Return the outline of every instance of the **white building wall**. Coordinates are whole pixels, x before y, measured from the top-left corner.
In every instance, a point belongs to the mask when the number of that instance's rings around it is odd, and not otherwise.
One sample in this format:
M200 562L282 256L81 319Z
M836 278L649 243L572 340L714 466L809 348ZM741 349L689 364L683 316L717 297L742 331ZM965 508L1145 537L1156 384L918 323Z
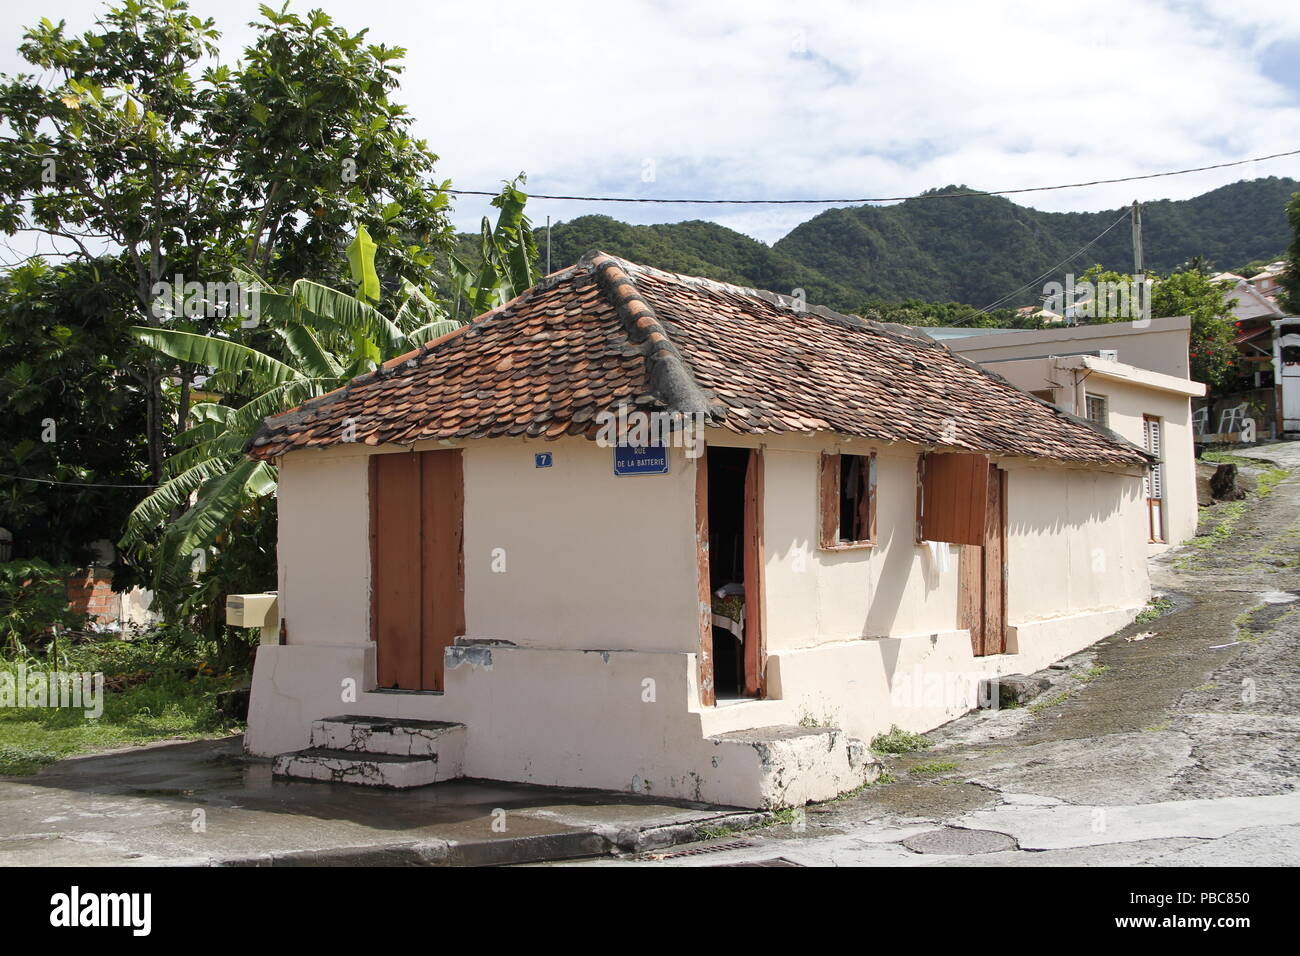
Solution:
M303 452L285 456L280 463L277 493L279 607L291 643L319 645L362 644L369 642L370 602L370 574L368 464L366 450L353 446L341 452Z
M928 548L917 547L915 539L916 452L848 441L838 444L809 442L798 448L768 448L765 452L766 497L764 519L766 585L768 596L767 645L770 652L861 638L936 631L956 627L956 551L945 576L935 567ZM820 450L857 454L877 453L877 546L835 551L819 550L818 468Z
M467 638L508 643L450 648L443 694L375 692L375 647L368 641L369 587L368 471L364 449L292 453L281 462L280 515L281 606L288 624L289 644L259 649L246 747L267 756L306 746L312 720L340 713L456 721L467 725L466 775L549 784L579 785L756 806L753 748L721 746L711 738L730 731L814 722L832 723L865 740L891 726L927 730L974 707L980 678L1037 669L1094 641L1130 620L1147 596L1146 568L1131 509L1140 505L1140 477L1008 461L1009 654L974 658L968 633L956 628L958 556L943 570L914 538L916 449L798 436L764 441L768 699L707 708L699 704L696 649L699 643L694 518L694 464L674 448L669 476L614 478L611 450L579 439L556 442L493 441L465 443L465 541ZM817 455L837 447L848 453L877 451L877 548L837 552L818 551ZM740 445L761 443L718 432L709 439ZM534 468L537 451L552 453L552 468ZM491 569L497 548L504 550L505 573ZM1094 571L1099 550L1107 570Z
M679 448L670 449L670 474L615 477L612 449L578 437L555 442L483 441L467 444L464 458L466 621L468 635L529 646L691 652L698 646L693 466ZM540 449L552 455L552 467L535 468L534 453Z

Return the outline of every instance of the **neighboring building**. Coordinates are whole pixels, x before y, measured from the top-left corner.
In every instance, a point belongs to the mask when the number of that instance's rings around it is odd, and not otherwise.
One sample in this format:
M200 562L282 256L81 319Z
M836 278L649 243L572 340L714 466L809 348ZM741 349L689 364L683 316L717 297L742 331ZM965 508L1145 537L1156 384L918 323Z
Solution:
M1044 307L1030 305L1016 310L1016 314L1023 318L1038 318L1046 325L1064 322L1066 318L1061 314Z
M1300 432L1300 318L1286 317L1272 321L1273 331L1274 365L1279 396L1276 401L1280 411L1280 432L1293 435Z
M1284 314L1275 298L1262 292L1245 280L1240 279L1225 294L1225 298L1232 298L1232 318L1238 323L1254 323L1261 319L1270 319Z
M1246 281L1258 292L1266 296L1274 297L1282 292L1281 280L1287 269L1287 264L1283 259L1271 263Z
M894 724L919 732L949 721L977 704L980 678L1035 671L1128 623L1149 598L1143 486L1151 456L1113 433L1037 400L916 331L834 313L764 292L679 275L594 253L469 325L262 426L249 454L278 463L280 643L257 651L246 746L289 775L403 785L462 776L629 791L757 808L826 799L868 780L867 740ZM640 411L706 425L700 434L685 428L657 449L635 432ZM623 423L611 438L608 416L623 412Z
M1111 429L1163 459L1143 486L1148 508L1143 522L1153 552L1181 543L1196 534L1197 516L1192 399L1205 395L1205 385L1189 380L1189 317L1171 317L1138 322L1116 322L1028 331L1002 330L997 334L968 334L989 330L945 329L944 343L956 352L989 368L1042 400Z
M1279 320L1287 317L1274 296L1265 294L1248 280L1239 280L1225 295L1233 301L1231 309L1235 330L1232 342L1238 352L1237 367L1232 381L1212 400L1204 404L1203 420L1209 433L1232 432L1247 418L1254 422L1256 437L1277 437L1283 430L1281 407L1282 382L1275 359L1276 348L1274 329Z

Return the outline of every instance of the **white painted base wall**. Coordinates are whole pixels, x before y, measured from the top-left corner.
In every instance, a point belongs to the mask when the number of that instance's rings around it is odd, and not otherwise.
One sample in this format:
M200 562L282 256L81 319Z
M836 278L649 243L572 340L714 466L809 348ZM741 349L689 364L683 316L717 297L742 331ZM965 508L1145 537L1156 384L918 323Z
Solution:
M1139 607L1075 615L1011 628L1011 639L1021 652L975 658L967 631L855 640L775 653L768 658L770 699L699 707L695 654L481 645L449 648L446 693L361 692L350 700L349 689L365 687L374 665L374 645L267 645L258 649L246 746L251 754L269 757L309 746L312 720L345 713L461 722L466 725L465 776L549 785L590 787L753 808L824 799L857 785L841 771L803 768L798 786L772 793L752 748L711 739L731 732L790 725L833 726L864 742L895 725L914 731L930 730L976 707L980 679L1037 670L1090 644L1129 622Z

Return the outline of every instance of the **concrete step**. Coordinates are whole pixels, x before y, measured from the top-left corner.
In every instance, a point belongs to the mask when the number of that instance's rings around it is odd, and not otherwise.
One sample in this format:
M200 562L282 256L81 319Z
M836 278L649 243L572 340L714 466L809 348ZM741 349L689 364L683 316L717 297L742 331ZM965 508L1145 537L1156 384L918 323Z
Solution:
M457 723L397 718L383 718L349 715L318 719L312 723L310 742L311 747L371 754L388 754L404 756L439 756L458 764L462 761L465 741L465 725Z
M438 755L420 756L385 754L369 754L319 747L313 747L277 756L274 760L273 773L282 777L402 789L422 786L460 776L459 767L450 776L442 765Z
M882 768L880 762L870 751L866 743L835 728L779 725L719 734L705 739L716 748L712 762L720 782L728 779L732 788L738 780L751 790L752 801L743 805L769 809L798 806L830 799L878 779Z

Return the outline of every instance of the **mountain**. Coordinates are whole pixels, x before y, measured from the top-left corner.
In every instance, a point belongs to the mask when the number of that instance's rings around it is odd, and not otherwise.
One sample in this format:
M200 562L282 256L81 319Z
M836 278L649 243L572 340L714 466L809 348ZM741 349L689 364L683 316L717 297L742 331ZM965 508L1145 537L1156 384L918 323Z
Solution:
M630 225L604 215L587 215L551 227L551 268L569 265L591 249L598 249L636 262L690 275L696 275L772 291L786 292L803 287L808 302L824 304L840 303L842 307L861 298L851 283L843 284L830 280L817 269L808 266L763 243L718 224L699 220L668 224ZM543 268L545 268L545 229L535 230Z
M633 226L603 215L585 216L552 226L551 266L558 269L594 247L648 265L781 292L804 288L809 302L857 312L868 302L957 301L983 307L1028 284L1008 305L1031 304L1044 281L1072 272L1078 275L1095 262L1126 273L1132 269L1131 231L1124 208L1090 213L1041 212L999 196L914 199L892 206L864 206L830 209L803 223L771 247L725 227L702 221ZM1164 200L1143 204L1143 243L1147 268L1166 273L1197 255L1223 270L1278 256L1291 240L1284 207L1300 181L1271 177L1234 183L1188 200ZM950 186L926 196L969 191L967 186ZM538 244L544 258L545 230L537 230ZM1100 240L1078 251L1122 217ZM1044 279L1037 278L1065 260L1069 261Z

